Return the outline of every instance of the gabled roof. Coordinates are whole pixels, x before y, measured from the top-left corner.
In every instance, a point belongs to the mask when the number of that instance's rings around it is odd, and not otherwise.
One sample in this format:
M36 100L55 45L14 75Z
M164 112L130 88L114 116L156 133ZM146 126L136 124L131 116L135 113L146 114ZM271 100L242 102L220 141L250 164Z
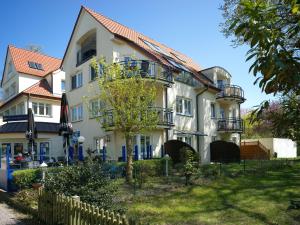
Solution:
M8 51L10 52L12 60L13 63L17 72L28 74L36 76L42 77L60 68L60 67L62 60L36 52L20 48L14 47L16 46L9 45L8 47ZM29 61L41 64L43 68L43 70L34 69L29 67L28 63Z
M70 39L63 60L64 60L67 51L77 24L79 17L83 10L90 14L93 18L103 26L110 32L115 35L115 37L123 39L131 43L140 48L148 53L157 60L164 64L173 67L175 67L167 61L166 58L171 58L174 61L183 65L193 72L199 80L205 83L212 83L207 79L199 72L201 69L199 65L189 57L175 50L152 39L127 27L104 16L86 7L82 6L75 25ZM163 54L159 53L160 52L154 50L143 41L149 42L157 46L164 52L168 53L167 57Z
M53 94L50 86L46 79L43 79L28 88L21 92L29 94L42 96L45 97L58 97L53 95ZM59 96L58 98L60 98Z
M61 99L61 97L54 95L53 96L52 90L47 80L45 79L43 79L28 88L24 90L15 96L11 99L6 102L2 105L0 107L1 108L5 106L14 100L23 95L29 95L42 98L57 99L57 100Z

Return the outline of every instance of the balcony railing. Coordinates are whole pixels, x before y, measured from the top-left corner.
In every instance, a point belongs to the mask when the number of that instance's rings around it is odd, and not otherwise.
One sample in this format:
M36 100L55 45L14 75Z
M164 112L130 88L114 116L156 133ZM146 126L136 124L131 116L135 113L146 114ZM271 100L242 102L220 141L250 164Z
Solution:
M150 107L149 110L157 112L158 116L158 126L165 126L167 127L174 126L173 114L173 110L169 108L155 107ZM112 110L108 110L104 112L103 120L102 121L103 127L107 128L111 128L115 126L114 117L114 111Z
M236 132L240 133L244 131L244 121L242 119L236 118L230 118L226 119L219 119L218 122L217 127L218 131L227 132Z
M217 99L226 98L238 100L238 101L243 102L245 101L244 95L244 91L243 90L240 86L234 85L225 85L223 86L219 86L218 89L219 87L222 91L217 94Z
M173 83L173 76L171 68L163 66L162 66L158 63L152 61L146 60L131 60L127 61L123 61L118 63L122 66L127 67L126 69L129 69L129 73L127 76L133 76L139 74L144 78L156 79L165 82L169 83L167 84ZM132 72L130 72L131 68Z

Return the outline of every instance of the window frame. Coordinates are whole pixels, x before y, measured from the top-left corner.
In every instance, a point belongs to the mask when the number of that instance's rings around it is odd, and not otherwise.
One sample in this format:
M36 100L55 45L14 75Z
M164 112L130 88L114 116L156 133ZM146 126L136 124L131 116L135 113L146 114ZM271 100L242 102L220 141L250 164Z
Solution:
M210 113L211 119L216 119L216 106L214 102L211 102L210 107Z
M83 86L83 75L81 71L79 72L78 72L72 76L71 77L71 90L74 90L79 88ZM73 87L73 79L75 76L75 87ZM78 78L81 77L81 79Z
M52 105L48 103L36 102L32 102L32 108L31 106L34 115L36 116L43 117L52 117ZM40 107L43 107L43 114L40 113ZM47 114L47 106L49 110L49 114ZM34 109L36 106L36 110Z
M188 98L180 96L176 96L176 114L178 115L192 117L193 115L193 102L191 98ZM180 104L181 112L178 112L178 104ZM187 108L189 108L189 109L187 112Z
M71 108L71 122L78 122L83 120L83 105L81 104L77 104L79 105L76 105L72 107ZM79 117L80 113L81 110L81 117ZM74 113L75 111L75 115L74 117Z

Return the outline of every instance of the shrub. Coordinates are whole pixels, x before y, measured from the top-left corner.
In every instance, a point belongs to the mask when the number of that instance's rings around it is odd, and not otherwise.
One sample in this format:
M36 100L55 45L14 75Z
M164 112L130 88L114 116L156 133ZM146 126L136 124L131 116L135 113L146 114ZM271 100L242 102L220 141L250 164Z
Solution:
M13 181L16 186L21 189L31 187L33 183L39 182L42 176L42 173L40 169L28 169L24 170L18 170L13 173Z
M103 169L103 165L96 161L93 162L89 160L83 164L66 167L64 167L54 173L48 173L46 176L45 185L45 189L48 191L58 193L62 193L67 196L73 196L75 195L80 196L81 201L92 204L104 209L117 211L122 213L124 210L120 205L114 203L114 197L118 188L114 185L107 172Z

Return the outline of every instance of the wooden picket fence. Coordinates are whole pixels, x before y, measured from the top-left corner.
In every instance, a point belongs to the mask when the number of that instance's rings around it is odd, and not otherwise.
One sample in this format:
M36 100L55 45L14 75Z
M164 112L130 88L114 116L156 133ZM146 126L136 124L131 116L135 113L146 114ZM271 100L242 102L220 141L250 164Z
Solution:
M38 210L38 218L40 223L44 225L141 225L141 224L132 220L128 220L125 215L116 214L116 213L101 209L97 207L90 204L84 203L74 198L65 196L61 194L58 194L47 192L42 188L39 189Z

